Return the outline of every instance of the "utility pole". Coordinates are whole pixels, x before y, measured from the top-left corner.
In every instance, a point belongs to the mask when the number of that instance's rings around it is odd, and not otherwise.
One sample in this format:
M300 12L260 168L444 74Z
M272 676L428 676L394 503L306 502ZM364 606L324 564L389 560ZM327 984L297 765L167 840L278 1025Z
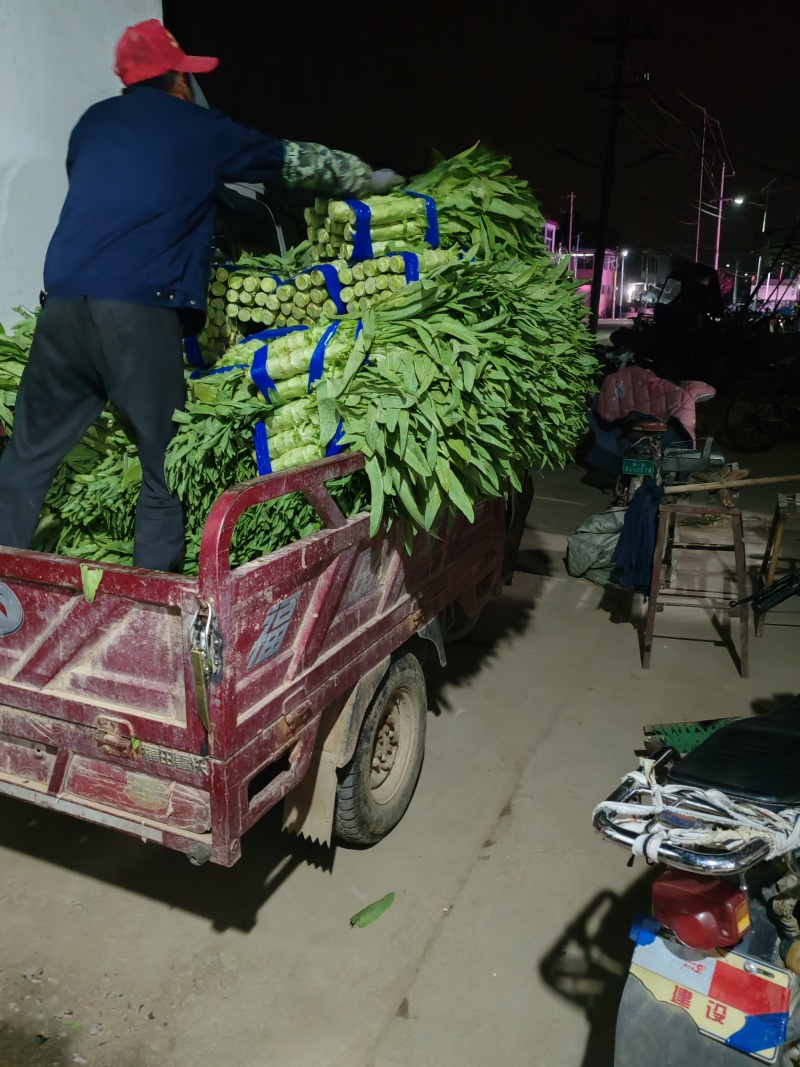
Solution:
M572 244L573 236L574 214L574 205L575 195L572 191L569 195L570 206L569 211L569 222L568 245L568 250L570 257L570 265L571 267Z
M724 188L726 172L725 160L721 164L720 193L718 206L717 221L714 268L718 271L719 263L722 218L724 200Z
M703 130L701 144L700 171L700 181L696 230L695 258L695 262L700 262L700 240L703 196L705 169L705 155L706 135L708 122L708 118L706 109L702 107L703 119Z
M605 152L601 176L601 192L590 307L590 330L597 332L605 257L615 166L617 135L622 98L626 48L629 41L652 35L652 30L634 34L630 32L631 7L627 6L624 12L616 21L617 31L606 35L594 35L595 40L616 43L614 74L611 90L610 113Z

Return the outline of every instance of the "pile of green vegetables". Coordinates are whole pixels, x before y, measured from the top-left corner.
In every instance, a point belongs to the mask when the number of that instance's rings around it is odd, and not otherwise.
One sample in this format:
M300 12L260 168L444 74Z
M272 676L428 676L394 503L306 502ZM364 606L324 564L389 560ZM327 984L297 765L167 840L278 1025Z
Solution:
M582 297L564 264L553 264L543 247L541 213L528 185L510 174L508 161L477 147L438 164L411 186L436 198L443 249L426 262L419 281L371 288L368 304L355 296L342 317L311 296L296 307L321 309L306 322L314 327L270 344L265 360L274 384L265 397L251 377L251 363L263 340L233 344L210 374L188 380L188 401L166 459L167 481L184 503L187 527L187 573L195 573L203 524L221 491L256 474L253 431L259 420L267 427L274 470L320 458L337 432L344 431L343 445L364 453L367 469L328 486L346 515L371 510L371 529L400 520L409 551L415 533L461 511L470 519L479 496L506 496L532 470L566 463L583 430L586 393L595 370ZM142 475L137 455L112 410L106 411L61 467L46 503L34 547L98 561L131 562L135 506ZM256 557L320 528L321 521L301 493L247 511L237 526L232 555L234 565ZM0 418L12 427L14 398L33 326L31 318L18 326L13 339L0 333ZM309 267L310 246L300 246L284 261L248 257L235 266L243 275L293 277ZM309 353L330 321L341 322L323 378L308 388ZM242 285L213 298L240 307L272 310L266 300L279 285ZM358 272L366 279L394 277L390 255L336 269L345 287ZM291 301L320 287L310 271L308 287L294 285ZM232 290L253 295L252 305L227 300Z
M438 208L440 239L443 248L466 248L477 245L484 258L513 255L536 258L545 254L543 236L544 218L528 184L511 173L511 159L491 152L479 144L449 159L440 159L430 171L411 182L409 188L434 197Z

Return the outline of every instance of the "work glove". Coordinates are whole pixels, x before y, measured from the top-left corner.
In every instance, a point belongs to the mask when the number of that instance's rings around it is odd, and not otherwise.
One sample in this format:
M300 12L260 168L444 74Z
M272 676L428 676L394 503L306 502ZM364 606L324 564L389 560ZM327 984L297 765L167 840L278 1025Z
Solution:
M381 194L387 193L396 188L406 184L406 179L391 169L385 168L372 171L368 184L368 191L372 193Z

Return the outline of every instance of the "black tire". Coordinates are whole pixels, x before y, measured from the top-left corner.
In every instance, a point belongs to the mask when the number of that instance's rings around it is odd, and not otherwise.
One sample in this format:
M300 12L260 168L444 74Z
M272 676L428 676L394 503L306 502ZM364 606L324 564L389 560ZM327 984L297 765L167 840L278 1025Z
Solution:
M406 654L392 664L376 694L362 725L353 758L343 770L337 789L335 836L347 844L372 845L379 841L399 823L412 799L423 761L427 715L427 696L424 676L419 661L411 654Z
M745 453L754 453L768 450L780 441L782 421L779 398L770 391L756 384L742 384L731 392L725 401L721 414L721 430L724 441L735 450Z

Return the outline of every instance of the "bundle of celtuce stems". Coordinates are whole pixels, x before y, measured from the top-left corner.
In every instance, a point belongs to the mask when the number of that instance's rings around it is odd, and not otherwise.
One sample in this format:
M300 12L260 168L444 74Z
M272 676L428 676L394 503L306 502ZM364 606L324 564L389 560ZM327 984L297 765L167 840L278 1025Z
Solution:
M369 219L365 227L374 255L380 255L392 250L412 249L424 245L428 224L425 202L398 193L368 198L362 201L362 212L367 211ZM355 255L358 228L361 223L354 207L346 201L330 200L316 200L314 208L306 209L305 218L308 228L308 237L320 260L341 258L350 259Z

